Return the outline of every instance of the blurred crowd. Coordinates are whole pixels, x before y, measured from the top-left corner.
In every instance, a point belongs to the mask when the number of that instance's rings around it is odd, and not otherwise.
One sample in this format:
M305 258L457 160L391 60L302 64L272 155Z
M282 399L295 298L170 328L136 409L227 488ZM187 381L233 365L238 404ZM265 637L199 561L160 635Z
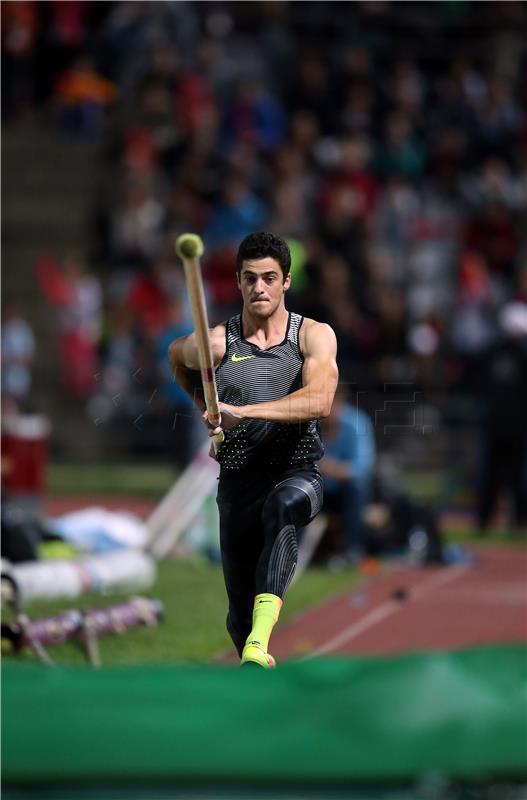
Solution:
M363 393L401 384L435 397L441 408L464 393L485 398L481 365L502 339L524 339L527 332L527 56L524 34L527 11L522 3L233 3L141 2L93 3L7 3L3 29L6 114L14 117L38 97L52 100L57 126L78 139L100 137L103 178L99 187L93 241L92 312L104 308L104 320L92 326L88 358L97 361L96 382L69 375L70 390L90 399L90 413L103 419L121 414L161 423L160 434L179 413L192 421L187 401L169 374L165 356L168 341L191 328L181 269L173 253L173 238L185 230L202 234L206 249L203 265L213 323L239 310L234 268L236 247L247 233L266 228L287 238L293 255L293 278L288 307L331 324L338 335L341 380ZM42 75L36 70L44 47L53 55ZM518 374L511 385L519 398L526 387ZM515 326L505 312L512 303L516 309ZM64 352L79 342L63 336Z

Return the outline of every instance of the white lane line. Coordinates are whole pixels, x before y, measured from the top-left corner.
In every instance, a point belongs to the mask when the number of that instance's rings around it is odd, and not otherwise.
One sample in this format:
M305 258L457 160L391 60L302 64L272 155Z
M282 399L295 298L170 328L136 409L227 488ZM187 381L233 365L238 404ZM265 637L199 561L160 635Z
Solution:
M368 613L361 619L349 626L341 633L330 640L307 656L306 659L322 655L337 649L343 644L355 638L366 630L397 611L399 606L396 601L390 600L382 603L378 608L374 609Z
M392 615L407 605L395 600L389 600L383 602L380 606L370 611L361 619L355 622L346 628L339 634L302 659L306 660L336 650L344 644L349 642L382 620ZM469 567L462 565L456 565L443 569L423 582L421 586L410 590L409 601L411 602L436 589L456 579L466 572Z

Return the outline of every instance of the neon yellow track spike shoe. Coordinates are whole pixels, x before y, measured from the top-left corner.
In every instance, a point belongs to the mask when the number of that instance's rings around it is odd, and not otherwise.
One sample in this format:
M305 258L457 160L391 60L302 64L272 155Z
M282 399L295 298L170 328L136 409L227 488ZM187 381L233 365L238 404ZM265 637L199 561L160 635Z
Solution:
M240 662L240 666L253 665L268 669L274 668L276 665L275 659L268 653L264 650L260 643L256 642L250 642L245 645L242 653L242 657Z

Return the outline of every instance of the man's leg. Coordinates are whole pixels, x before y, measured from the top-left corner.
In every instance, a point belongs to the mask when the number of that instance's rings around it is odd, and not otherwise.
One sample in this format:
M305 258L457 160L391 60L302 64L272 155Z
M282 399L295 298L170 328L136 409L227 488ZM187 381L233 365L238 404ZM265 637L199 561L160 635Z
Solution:
M235 562L222 550L222 559L224 576L228 599L228 611L226 621L227 630L240 657L252 626L252 617L254 601L254 566L245 562Z
M218 495L218 504L220 515L220 541L223 572L228 599L227 629L240 657L252 625L252 616L255 593L255 574L262 546L262 536L259 524L259 508L254 510L241 508L229 501L224 501Z
M242 656L242 663L253 662L265 666L274 666L274 660L267 652L271 632L278 619L284 595L294 573L298 556L297 530L308 523L320 511L322 500L322 482L320 476L315 473L290 477L274 486L269 493L262 509L261 520L264 542L256 571L256 595L254 602L252 626Z

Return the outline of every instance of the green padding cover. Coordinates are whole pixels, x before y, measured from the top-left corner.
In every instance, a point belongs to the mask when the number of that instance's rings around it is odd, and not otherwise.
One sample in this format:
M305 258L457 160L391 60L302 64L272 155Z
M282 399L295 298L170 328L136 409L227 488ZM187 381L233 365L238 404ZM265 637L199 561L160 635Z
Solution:
M436 769L451 777L523 774L526 767L526 656L523 647L509 646L444 653L408 655L389 659L365 658L320 659L281 665L275 672L215 666L174 666L92 669L6 664L4 670L3 695L3 781L75 780L80 778L262 780L335 780L339 781L404 779Z

